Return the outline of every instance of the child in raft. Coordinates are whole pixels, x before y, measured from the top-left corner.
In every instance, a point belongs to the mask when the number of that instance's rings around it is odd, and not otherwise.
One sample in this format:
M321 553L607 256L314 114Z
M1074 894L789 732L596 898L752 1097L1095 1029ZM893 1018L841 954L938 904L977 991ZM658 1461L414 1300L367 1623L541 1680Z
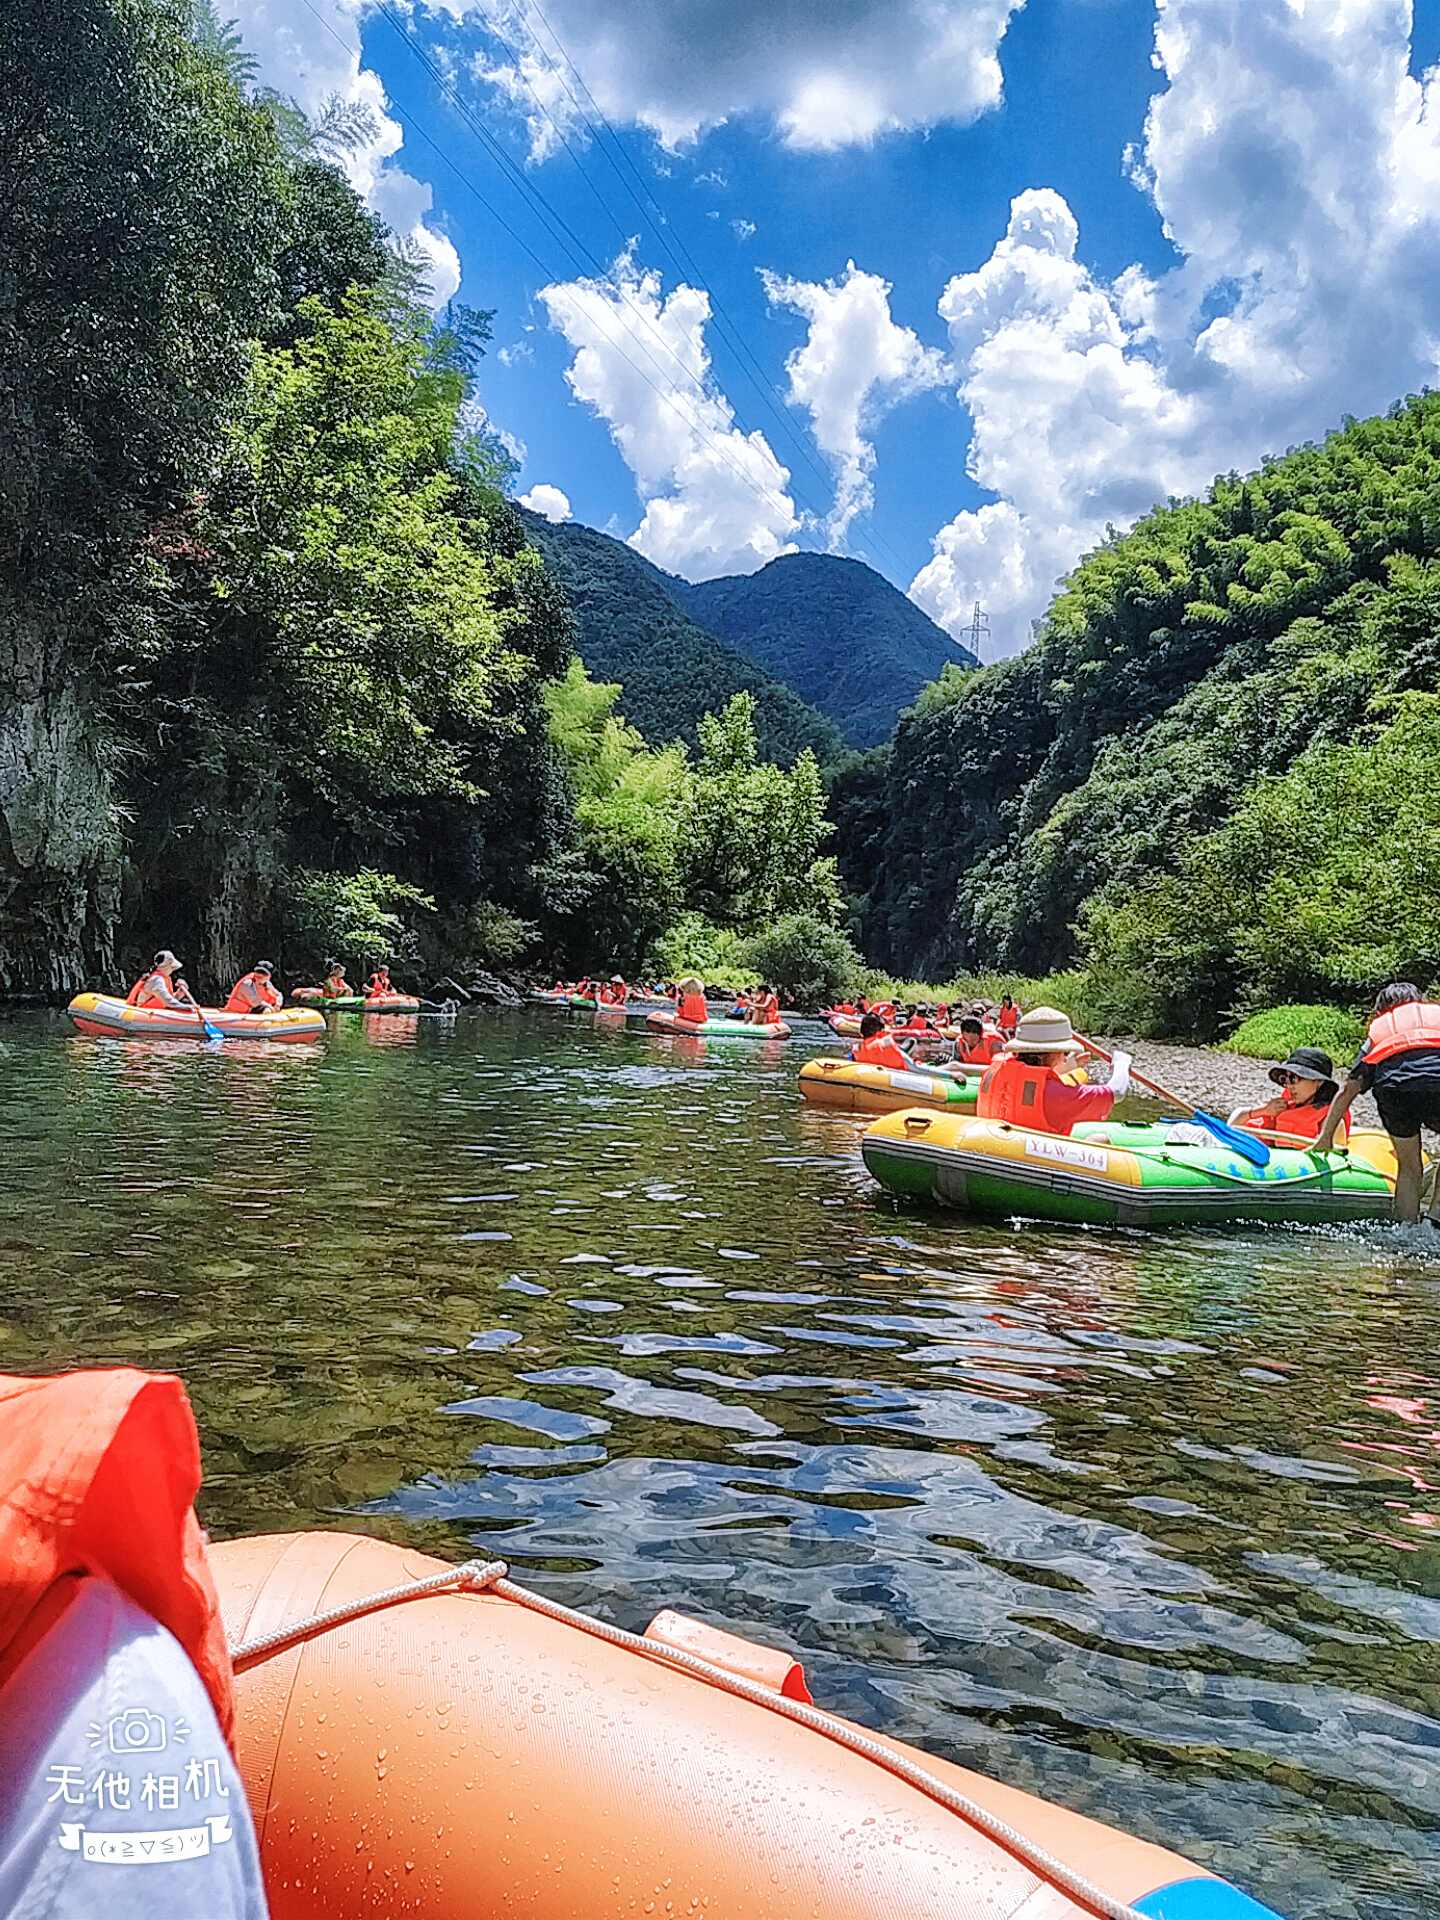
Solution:
M865 1064L907 1071L911 1070L914 1064L897 1043L879 1015L872 1012L861 1017L859 1042L851 1051L850 1058L858 1064Z
M1331 1057L1319 1048L1300 1047L1281 1065L1269 1070L1268 1079L1281 1089L1278 1096L1256 1108L1237 1116L1235 1123L1272 1144L1285 1146L1308 1145L1321 1135L1331 1104L1339 1090ZM1348 1120L1343 1115L1336 1131L1342 1143L1348 1139Z
M690 1024L703 1025L709 1018L708 1007L702 982L692 974L678 982L678 993L677 1018Z
M1005 1039L1013 1037L1020 1017L1020 1010L1010 993L1005 993L995 1017L995 1025Z
M986 1028L979 1016L967 1015L959 1022L959 1037L956 1044L955 1064L987 1066L1002 1052L1006 1039L996 1028Z
M1018 1017L1015 1032L980 1081L976 1106L976 1117L1005 1122L1025 1130L1068 1135L1078 1122L1103 1121L1129 1088L1130 1055L1118 1051L1113 1055L1110 1079L1105 1085L1071 1084L1061 1075L1086 1048L1076 1040L1068 1017L1057 1009L1042 1006Z

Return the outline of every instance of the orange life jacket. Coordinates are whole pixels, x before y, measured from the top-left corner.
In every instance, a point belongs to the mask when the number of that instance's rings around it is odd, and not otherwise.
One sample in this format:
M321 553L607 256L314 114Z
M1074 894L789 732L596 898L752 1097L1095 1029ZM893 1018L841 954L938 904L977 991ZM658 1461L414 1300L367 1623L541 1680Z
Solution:
M127 1004L138 1006L147 1005L146 992L152 981L159 978L169 992L169 983L159 969L150 969L132 986L126 997Z
M997 1120L1045 1131L1044 1091L1048 1082L1059 1077L1052 1068L1027 1065L1016 1056L1006 1054L996 1060L981 1078L976 1101L977 1118Z
M695 1024L702 1024L708 1020L708 1006L703 994L687 993L681 996L677 1011L679 1019Z
M248 984L253 987L261 1000L269 1007L278 1008L282 1003L283 997L273 985L267 976L252 971L235 984L222 1010L228 1013L247 1013L255 1010L241 990Z
M778 996L770 995L755 1002L755 1008L759 1015L759 1024L772 1024L779 1021L779 1005Z
M1003 1044L999 1032L982 1032L980 1040L974 1044L961 1039L957 1044L957 1060L965 1064L988 1064L998 1056Z
M1323 1127L1329 1108L1329 1102L1320 1105L1308 1104L1302 1106L1284 1107L1276 1114L1267 1113L1262 1109L1256 1109L1244 1115L1237 1124L1275 1144L1286 1144L1291 1141L1317 1138ZM1341 1142L1348 1140L1349 1122L1347 1116L1342 1119L1336 1138Z
M996 1016L996 1025L1001 1032L1007 1035L1013 1035L1018 1024L1019 1010L1018 1005L1007 1008L1001 1007Z
M1399 1053L1412 1050L1440 1048L1440 1004L1422 1001L1404 1004L1378 1016L1370 1022L1368 1032L1370 1044L1364 1058L1367 1066L1372 1066Z
M874 1065L897 1070L912 1070L913 1065L889 1034L883 1033L863 1040L852 1050L852 1057L857 1063Z
M327 978L322 989L322 994L328 998L350 997L354 990L341 974L331 974Z
M0 1376L0 1681L64 1612L78 1584L66 1576L92 1574L109 1580L178 1639L204 1681L227 1739L234 1721L230 1662L216 1594L192 1503L201 1481L198 1435L188 1401L178 1378L112 1368L43 1378Z

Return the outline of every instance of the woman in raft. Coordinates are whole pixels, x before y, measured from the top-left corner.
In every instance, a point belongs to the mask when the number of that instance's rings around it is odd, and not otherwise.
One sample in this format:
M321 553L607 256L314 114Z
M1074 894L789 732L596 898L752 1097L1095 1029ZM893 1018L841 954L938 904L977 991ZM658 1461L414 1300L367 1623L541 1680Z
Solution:
M616 1006L623 1006L627 1003L630 991L622 975L617 974L599 988L597 996L597 1005Z
M1300 1047L1281 1065L1270 1070L1268 1077L1280 1089L1279 1096L1237 1117L1236 1124L1273 1144L1288 1146L1311 1143L1319 1137L1338 1089L1331 1057L1318 1048ZM1348 1120L1342 1116L1338 1129L1342 1144L1348 1137Z
M168 949L157 953L150 969L137 980L126 996L127 1004L139 1007L191 1008L196 1006L185 983L177 975L182 962Z
M1080 1121L1103 1121L1129 1088L1130 1055L1118 1051L1113 1055L1110 1079L1105 1085L1072 1084L1061 1075L1085 1049L1075 1038L1068 1016L1053 1008L1039 1007L1019 1017L1014 1034L980 1081L976 1107L977 1118L1002 1121L1028 1130L1065 1135Z
M353 997L354 990L346 979L344 964L336 959L329 959L325 962L326 975L321 991L322 997L329 999Z
M750 1000L747 1017L748 1023L761 1026L777 1023L780 1017L778 992L773 986L765 985L756 989Z
M257 962L252 970L235 983L222 1010L227 1013L263 1013L280 1008L284 997L272 983L273 965L268 959Z
M854 1062L907 1071L912 1069L914 1064L897 1043L879 1015L872 1012L862 1016L860 1027L860 1041L851 1051L850 1057Z
M376 963L363 989L367 998L374 998L388 996L395 991L390 979L388 966Z

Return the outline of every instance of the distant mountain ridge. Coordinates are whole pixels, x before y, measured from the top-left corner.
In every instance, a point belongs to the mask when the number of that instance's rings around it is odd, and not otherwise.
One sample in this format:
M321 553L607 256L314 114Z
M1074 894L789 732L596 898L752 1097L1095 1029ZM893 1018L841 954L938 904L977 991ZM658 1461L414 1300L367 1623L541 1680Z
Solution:
M828 554L803 552L780 556L753 574L723 577L696 584L663 575L671 594L699 625L796 690L802 698L831 717L854 747L870 747L888 739L900 710L911 705L922 686L939 678L946 662L973 668L980 663L892 584L861 561Z
M653 746L681 737L694 744L696 724L705 711L719 709L737 691L748 690L755 695L757 743L762 756L786 765L808 746L824 764L842 757L848 743L834 722L743 651L724 643L700 626L674 595L679 583L617 539L576 522L554 523L518 505L528 536L567 595L580 627L578 651L593 678L623 683L620 710Z

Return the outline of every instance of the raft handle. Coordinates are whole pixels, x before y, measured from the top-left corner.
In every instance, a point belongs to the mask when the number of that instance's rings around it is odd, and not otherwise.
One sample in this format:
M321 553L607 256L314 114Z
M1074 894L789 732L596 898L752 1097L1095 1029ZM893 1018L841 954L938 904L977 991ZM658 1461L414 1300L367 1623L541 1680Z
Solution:
M1104 1920L1145 1920L1134 1907L1103 1891L980 1804L878 1741L826 1713L683 1650L606 1623L510 1582L506 1562L471 1560L430 1577L378 1592L229 1649L236 1672L333 1626L400 1603L449 1590L489 1592L609 1642L679 1668L767 1710L783 1715L880 1766L986 1835L1038 1875Z

